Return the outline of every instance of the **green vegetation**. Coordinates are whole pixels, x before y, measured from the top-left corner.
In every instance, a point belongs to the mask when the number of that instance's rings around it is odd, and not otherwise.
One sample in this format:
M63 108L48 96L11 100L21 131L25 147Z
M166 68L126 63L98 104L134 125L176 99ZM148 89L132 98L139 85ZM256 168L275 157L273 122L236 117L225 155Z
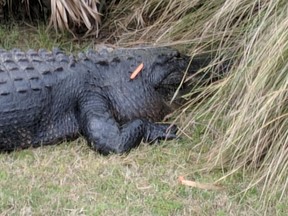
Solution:
M224 78L208 86L199 88L195 87L192 91L201 93L195 99L187 94L187 105L175 114L176 120L182 127L182 139L165 143L160 146L141 146L127 155L103 157L89 150L82 139L62 145L29 150L0 155L0 212L5 215L45 214L120 215L264 215L288 215L287 180L288 153L287 116L288 65L286 60L288 53L287 37L288 21L287 15L288 3L284 0L197 0L137 1L119 0L107 4L98 41L88 40L79 42L71 39L69 35L60 36L52 32L47 32L45 26L31 27L23 27L16 24L0 27L0 46L7 49L18 46L22 49L59 46L69 52L86 49L100 42L109 42L119 46L133 46L139 44L151 44L175 46L192 56L205 53L216 53L215 61L211 65L224 60L230 60L232 65L228 75ZM207 191L180 185L177 178L182 175L189 179L204 183L218 182L226 189L222 191Z
M226 189L222 191L207 191L180 185L177 180L179 175L185 175L186 179L191 179L201 182L212 182L220 177L221 173L216 172L210 173L201 173L196 171L193 160L198 155L193 152L191 142L177 141L170 142L160 146L152 146L142 145L127 155L121 156L113 155L104 157L90 150L82 139L69 143L64 143L60 145L31 149L0 155L0 210L2 215L80 215L208 215L254 215L258 212L254 209L259 203L258 197L259 193L257 189L248 193L245 198L238 194L245 183L241 177L235 177L224 182ZM281 210L286 211L287 204L271 209L271 214Z

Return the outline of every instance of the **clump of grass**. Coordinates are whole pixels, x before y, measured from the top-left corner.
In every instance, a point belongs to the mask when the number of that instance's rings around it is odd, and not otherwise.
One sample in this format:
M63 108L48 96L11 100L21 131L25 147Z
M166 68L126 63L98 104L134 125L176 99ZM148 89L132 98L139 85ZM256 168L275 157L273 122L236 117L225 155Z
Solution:
M222 81L211 86L204 90L200 97L210 96L195 106L192 113L200 118L209 119L204 135L200 144L210 143L213 136L211 149L207 153L210 164L209 168L221 167L229 170L228 175L234 173L238 170L253 172L254 179L249 187L259 184L263 185L262 197L268 200L276 196L281 199L286 193L287 186L288 146L288 134L287 130L288 120L287 98L288 94L288 65L287 61L288 49L287 37L288 20L286 14L288 3L284 1L244 1L236 0L226 1L223 5L208 23L206 31L214 29L216 34L218 29L224 29L225 33L220 45L221 49L226 48L236 63L232 67L229 75ZM209 129L216 128L217 136ZM190 105L195 104L192 100Z
M149 1L147 0L142 2L136 1L122 0L120 1L112 1L107 7L107 11L104 15L102 29L111 33L110 38L113 38L118 44L137 43L163 43L170 44L174 42L180 42L180 40L184 40L184 37L179 37L181 32L179 31L180 26L183 26L188 16L192 15L196 17L199 13L197 12L199 8L202 8L202 4L198 0L182 1L163 1L155 0ZM191 33L197 29L192 25L184 31ZM205 5L209 1L203 1ZM190 34L189 39L194 38ZM178 27L177 33L173 34Z

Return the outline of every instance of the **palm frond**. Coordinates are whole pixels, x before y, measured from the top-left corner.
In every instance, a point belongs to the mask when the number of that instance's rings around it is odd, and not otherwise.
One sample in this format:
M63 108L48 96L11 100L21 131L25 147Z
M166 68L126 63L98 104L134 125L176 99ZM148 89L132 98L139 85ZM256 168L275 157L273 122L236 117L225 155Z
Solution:
M84 27L85 27L84 31L86 31L85 36L98 36L99 26L101 22L101 16L97 8L98 0L51 0L51 15L50 19L49 28L53 26L56 31L60 30L61 31L67 30L75 36L75 32Z
M7 14L14 17L23 19L27 18L30 20L39 19L40 11L44 12L44 7L49 9L51 12L50 16L50 20L48 28L54 27L55 31L68 31L75 36L82 35L83 37L90 36L98 36L99 26L101 22L101 15L98 11L99 1L97 0L39 0L35 1L27 0L21 0L20 2L15 0L0 0L0 17L1 15L1 10L7 10ZM36 13L36 17L34 16Z

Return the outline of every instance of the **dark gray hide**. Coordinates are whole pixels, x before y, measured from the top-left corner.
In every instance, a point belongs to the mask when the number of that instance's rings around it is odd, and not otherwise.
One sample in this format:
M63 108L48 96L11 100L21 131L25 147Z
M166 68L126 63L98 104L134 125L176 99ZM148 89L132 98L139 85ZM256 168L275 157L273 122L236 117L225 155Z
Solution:
M50 52L43 50L36 51L32 50L25 52L15 49L10 51L0 50L0 151L7 151L36 146L55 144L65 140L71 140L83 135L92 149L107 154L111 152L120 153L128 152L131 148L138 146L142 139L147 142L164 139L172 139L176 137L177 126L173 125L158 123L171 111L167 101L172 89L180 83L190 59L189 57L181 55L176 50L165 47L159 48L109 49L103 49L99 51L89 51L85 53L80 53L77 57L69 56L57 49ZM130 80L130 75L140 63L144 63L144 68L135 79Z

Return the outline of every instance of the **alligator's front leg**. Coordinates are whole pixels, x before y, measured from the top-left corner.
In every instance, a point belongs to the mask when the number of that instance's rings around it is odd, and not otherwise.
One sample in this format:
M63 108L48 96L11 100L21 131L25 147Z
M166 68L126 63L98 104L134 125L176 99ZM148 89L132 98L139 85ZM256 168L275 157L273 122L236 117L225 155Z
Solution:
M116 122L109 110L109 107L106 100L100 96L93 95L90 100L82 101L80 108L80 119L82 127L82 132L91 147L101 153L106 155L112 152L115 153L124 153L139 145L142 139L146 142L152 142L163 139L172 139L176 138L177 127L174 125L153 123L146 120L138 119L129 122L121 126Z

